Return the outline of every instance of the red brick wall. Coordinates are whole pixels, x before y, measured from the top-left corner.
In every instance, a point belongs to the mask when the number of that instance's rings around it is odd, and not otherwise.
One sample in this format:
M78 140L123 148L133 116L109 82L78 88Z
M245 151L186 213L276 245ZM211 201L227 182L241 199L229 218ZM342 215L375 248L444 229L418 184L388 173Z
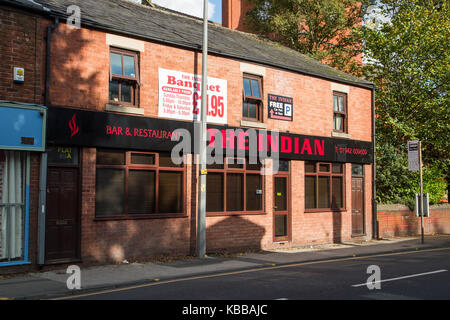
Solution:
M83 260L92 262L113 261L167 252L183 254L195 251L196 243L197 186L194 168L188 167L188 172L193 175L186 181L193 181L189 186L194 192L187 191L186 218L95 221L95 149L84 149L82 167L82 233L81 250ZM109 47L106 42L106 34L100 31L84 29L69 29L63 22L52 36L52 71L50 100L51 105L104 111L108 100L109 64ZM287 122L268 119L264 111L264 121L268 130L288 130L292 133L331 136L332 128L332 90L330 81L273 68L266 68L263 80L263 91L265 98L268 93L294 97L294 122ZM327 242L351 237L351 187L350 164L346 164L346 211L338 214L332 212L304 213L303 161L292 161L291 181L292 193L291 201L292 243ZM264 193L265 214L216 217L207 217L207 250L227 248L260 247L265 248L273 246L273 218L272 177L266 176ZM158 67L201 75L201 54L161 44L145 42L145 51L140 53L140 108L144 109L144 116L158 117ZM241 127L242 74L240 61L209 55L208 70L209 76L228 80L228 125ZM371 141L371 91L350 86L348 98L349 112L349 133L351 139ZM367 237L371 237L371 165L365 167L365 204ZM268 102L264 99L264 110Z
M45 44L44 39L46 30L39 16L18 11L4 7L0 7L0 99L29 103L43 103L42 90L43 78L45 75ZM22 84L17 84L13 82L13 73L14 67L21 67L25 69L25 82Z
M421 234L421 217L416 217L415 212L411 211L407 208L401 208L399 209L379 209L377 213L377 218L379 226L379 237L405 236L409 236ZM444 205L432 206L430 209L430 217L424 217L424 234L450 234L450 205Z
M52 37L52 73L50 101L52 105L89 109L103 111L108 100L109 66L109 51L105 33L86 29L68 29L65 24L61 24ZM266 75L263 79L263 93L265 97L269 93L289 96L294 98L294 121L290 122L268 119L265 111L263 121L269 130L281 130L293 133L330 136L332 131L332 93L330 81L273 68L265 68ZM163 68L191 73L201 74L201 54L182 49L155 43L145 42L145 52L140 53L140 78L142 86L140 92L140 108L144 109L145 116L158 117L158 68ZM227 80L228 90L228 126L241 126L242 82L242 74L239 61L215 56L208 56L208 76ZM351 139L371 141L371 90L349 86L348 102L349 110L349 133ZM268 102L264 98L264 108Z
M339 212L326 211L322 212L304 212L304 161L291 161L290 183L291 187L291 197L290 201L291 211L290 221L291 225L291 240L289 244L283 244L283 246L325 243L330 242L338 242L352 239L351 210L351 164L345 164L346 204L346 210ZM273 177L266 175L265 180L264 193L265 215L256 215L221 217L207 217L207 250L224 249L232 249L239 250L240 247L267 248L276 247L280 245L273 242ZM365 166L365 196L364 200L365 220L365 238L372 238L372 223L371 186L371 173L370 166Z
M131 260L144 259L159 254L188 255L190 251L190 234L191 202L190 198L186 196L186 216L179 218L141 219L117 220L95 220L95 202L96 152L95 148L84 148L82 154L82 203L81 216L82 224L81 255L84 263L93 264L107 262L121 262L126 259ZM186 183L186 195L191 194L191 185ZM186 182L191 180L190 170L186 171Z

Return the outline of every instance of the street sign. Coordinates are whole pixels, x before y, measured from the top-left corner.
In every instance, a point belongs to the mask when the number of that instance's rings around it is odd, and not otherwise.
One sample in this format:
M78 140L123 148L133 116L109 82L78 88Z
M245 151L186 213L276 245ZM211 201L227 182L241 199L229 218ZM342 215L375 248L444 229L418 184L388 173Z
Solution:
M418 171L420 170L419 151L419 141L408 141L408 170L411 171Z
M429 217L429 195L428 193L424 193L423 196L423 205L424 217ZM415 208L416 216L418 216L418 217L422 216L421 212L420 199L420 194L416 194L415 197Z

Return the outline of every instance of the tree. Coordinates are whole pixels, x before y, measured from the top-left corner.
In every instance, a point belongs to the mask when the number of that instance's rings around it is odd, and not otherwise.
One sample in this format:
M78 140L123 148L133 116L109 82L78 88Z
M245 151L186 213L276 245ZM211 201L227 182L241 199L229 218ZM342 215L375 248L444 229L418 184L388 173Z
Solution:
M396 147L389 143L381 142L376 145L377 153L377 201L381 203L400 203L408 205L412 210L415 203L415 194L420 192L418 172L408 171L407 146ZM430 197L430 204L437 204L442 197L446 186L442 170L435 164L430 164L424 168L423 175L424 193L429 193Z
M390 167L387 163L378 162L379 179L394 175L412 176L407 171L406 144L408 140L422 140L423 158L433 179L438 182L444 176L449 176L450 168L450 105L448 95L450 83L450 59L449 54L450 14L448 1L426 0L380 0L379 5L379 13L388 18L376 28L364 28L363 33L365 41L365 58L370 62L365 68L366 77L378 87L376 99L377 156L381 159L389 158L388 153L397 153L399 161L403 161L403 166ZM378 180L380 191L378 195L380 200L390 200L387 196L390 187L399 193L406 183L395 183L399 178L391 180L390 185ZM442 193L445 189L441 183L439 188L435 188L434 193ZM384 184L386 189L381 188Z
M246 26L249 30L258 34L266 35L271 39L341 70L356 74L360 72L361 62L357 57L362 53L362 42L361 31L363 13L362 6L367 1L347 0L249 0L254 6L247 12L246 21Z

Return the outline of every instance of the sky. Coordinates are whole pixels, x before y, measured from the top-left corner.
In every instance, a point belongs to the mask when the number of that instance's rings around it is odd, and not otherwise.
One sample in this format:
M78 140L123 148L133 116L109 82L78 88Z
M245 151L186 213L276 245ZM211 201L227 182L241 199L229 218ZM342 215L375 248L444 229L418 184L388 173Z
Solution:
M166 8L202 18L203 16L203 0L152 0L153 3ZM221 8L221 0L208 0L208 10L209 14L208 19L216 22L221 23L222 17Z

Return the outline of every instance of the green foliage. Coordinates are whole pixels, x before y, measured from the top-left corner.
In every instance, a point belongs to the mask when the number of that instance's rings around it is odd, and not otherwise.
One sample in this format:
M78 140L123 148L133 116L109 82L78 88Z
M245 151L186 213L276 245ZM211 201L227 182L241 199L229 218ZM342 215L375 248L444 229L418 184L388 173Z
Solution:
M413 173L408 171L407 162L407 158L405 158L405 150L402 151L387 143L378 143L376 147L377 157L377 170L376 177L377 199L378 203L403 203L403 199L407 199L414 196L411 181L413 178Z
M357 74L361 69L361 65L354 58L362 52L361 24L363 14L361 8L366 1L344 0L249 0L255 6L247 12L246 25L249 30L263 35L267 35L272 39L281 43L286 46L324 62L338 69Z
M379 169L382 175L379 179L391 177L395 183L391 184L392 190L386 190L388 180L380 181L382 188L377 196L379 201L391 201L395 194L403 199L411 198L413 191L404 184L404 179L419 179L404 172L404 177L393 178L394 174L400 174L399 165L405 166L406 144L409 140L422 140L424 162L427 168L424 172L425 189L431 191L433 202L439 197L444 184L441 177L448 177L450 172L450 104L448 93L450 82L450 45L449 41L450 27L450 6L448 1L426 0L381 0L380 12L392 18L376 28L364 28L363 33L365 41L365 55L371 62L365 69L366 77L375 83L379 89L376 95L376 125L378 149L380 159L391 157L385 152L392 152L387 145L397 150L398 162L392 169L385 164Z
M430 199L429 198L430 204L435 204L439 202L443 198L445 191L447 187L447 183L443 177L443 172L438 166L434 165L429 167L425 167L423 173L424 189L424 193L429 193ZM416 181L417 181L415 189L416 193L420 193L419 183L418 185L419 179L416 173Z
M380 203L400 203L405 204L412 208L414 208L415 194L420 192L419 179L419 171L408 171L408 164L407 149L406 145L398 149L390 144L384 143L382 144L377 144L377 177L376 181L377 193L377 201ZM430 199L430 204L436 204L444 196L447 184L443 177L443 172L436 164L423 167L423 173L424 193L429 193Z
M370 62L364 67L364 75L377 86L376 101L377 161L377 201L387 203L398 202L411 204L418 189L419 176L417 172L408 172L406 144L410 140L421 140L424 165L424 190L430 194L432 203L437 202L443 195L446 185L442 177L450 177L450 102L448 96L450 81L450 46L449 42L450 26L450 2L438 0L382 0L372 1L340 0L249 0L254 6L247 14L246 24L249 30L265 35L285 45L346 72L359 74L360 67L353 58L361 53L363 40L365 59ZM380 25L360 24L366 5L374 3L378 5L380 14L390 18L381 21Z

